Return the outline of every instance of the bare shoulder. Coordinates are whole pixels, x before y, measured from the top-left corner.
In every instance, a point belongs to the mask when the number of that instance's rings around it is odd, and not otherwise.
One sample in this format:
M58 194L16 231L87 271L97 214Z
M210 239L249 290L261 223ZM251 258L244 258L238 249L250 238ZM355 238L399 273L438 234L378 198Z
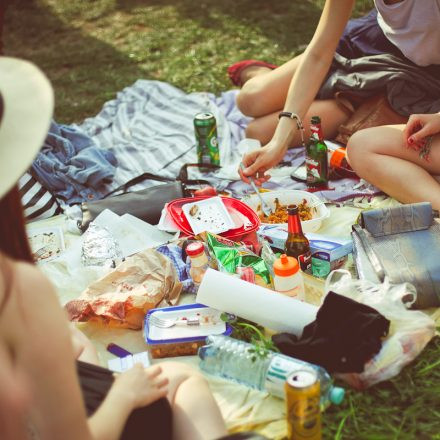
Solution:
M43 303L46 305L57 302L57 299L54 287L48 278L35 266L31 264L23 262L14 263L14 284L16 288L20 293L21 296L26 299L26 301L37 306L37 303Z
M44 274L39 270L37 266L24 262L18 262L14 264L15 268L15 272L14 281L17 282L20 287L33 288L31 289L45 288L49 287L52 291L53 289L52 284Z

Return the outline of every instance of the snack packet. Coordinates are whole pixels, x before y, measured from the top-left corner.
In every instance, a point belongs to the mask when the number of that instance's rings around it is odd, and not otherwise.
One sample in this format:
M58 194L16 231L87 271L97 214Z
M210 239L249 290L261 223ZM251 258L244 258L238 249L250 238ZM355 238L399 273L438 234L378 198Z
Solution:
M243 244L237 243L214 234L207 232L203 234L200 234L202 239L207 243L209 251L212 257L217 263L219 271L237 274L237 267L251 267L255 275L255 284L268 288L272 288L273 283L270 269L264 260L253 252Z

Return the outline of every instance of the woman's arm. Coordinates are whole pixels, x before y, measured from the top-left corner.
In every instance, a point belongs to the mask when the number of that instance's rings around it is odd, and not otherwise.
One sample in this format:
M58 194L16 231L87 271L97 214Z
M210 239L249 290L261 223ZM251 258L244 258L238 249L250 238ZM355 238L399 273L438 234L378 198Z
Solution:
M168 379L162 375L162 370L160 366L153 366L146 369L138 363L133 368L116 377L115 381L105 400L95 413L90 419L90 427L94 438L99 439L112 440L116 440L120 437L123 428L132 410L138 408L148 405L161 398L166 396L168 391Z
M78 329L75 323L70 323L70 328L73 348L74 354L75 359L95 365L99 365L99 358L96 350L93 344L82 331Z
M327 0L324 7L320 20L314 35L303 56L302 61L292 79L283 111L297 113L302 120L316 96L319 89L330 67L337 45L350 16L355 0ZM245 177L255 175L258 171L260 175L279 162L285 154L296 129L296 121L285 117L280 119L272 139L266 146L259 150L248 154L243 159L243 163L247 167L241 175ZM268 179L268 175L264 177L259 176L257 183L261 183Z

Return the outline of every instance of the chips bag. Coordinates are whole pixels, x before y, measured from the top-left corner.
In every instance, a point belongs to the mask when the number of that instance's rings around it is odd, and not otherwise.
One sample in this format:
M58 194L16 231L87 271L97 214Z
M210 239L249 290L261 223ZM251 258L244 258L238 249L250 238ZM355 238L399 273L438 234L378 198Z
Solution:
M234 274L243 269L239 268L247 267L252 269L255 275L255 284L268 288L272 288L273 282L271 272L268 266L264 260L253 252L243 244L234 242L212 233L206 232L200 236L207 244L211 256L217 263L218 271Z

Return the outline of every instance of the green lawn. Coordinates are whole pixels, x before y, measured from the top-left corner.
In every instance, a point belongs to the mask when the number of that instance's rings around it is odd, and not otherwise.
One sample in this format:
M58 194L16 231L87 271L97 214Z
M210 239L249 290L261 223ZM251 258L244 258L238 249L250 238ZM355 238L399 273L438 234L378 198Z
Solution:
M9 0L4 29L4 49L6 54L32 60L45 71L53 83L56 94L56 120L63 123L80 122L86 117L95 115L106 101L113 98L116 92L139 78L156 79L168 82L187 91L202 91L221 92L231 87L226 75L226 66L239 59L258 58L277 63L283 62L302 50L309 40L319 17L322 1L274 0L198 0L49 0L41 1ZM440 339L433 340L419 359L396 378L362 393L350 391L343 406L329 409L323 416L324 438L349 439L440 439ZM355 16L369 10L372 1L357 1Z

